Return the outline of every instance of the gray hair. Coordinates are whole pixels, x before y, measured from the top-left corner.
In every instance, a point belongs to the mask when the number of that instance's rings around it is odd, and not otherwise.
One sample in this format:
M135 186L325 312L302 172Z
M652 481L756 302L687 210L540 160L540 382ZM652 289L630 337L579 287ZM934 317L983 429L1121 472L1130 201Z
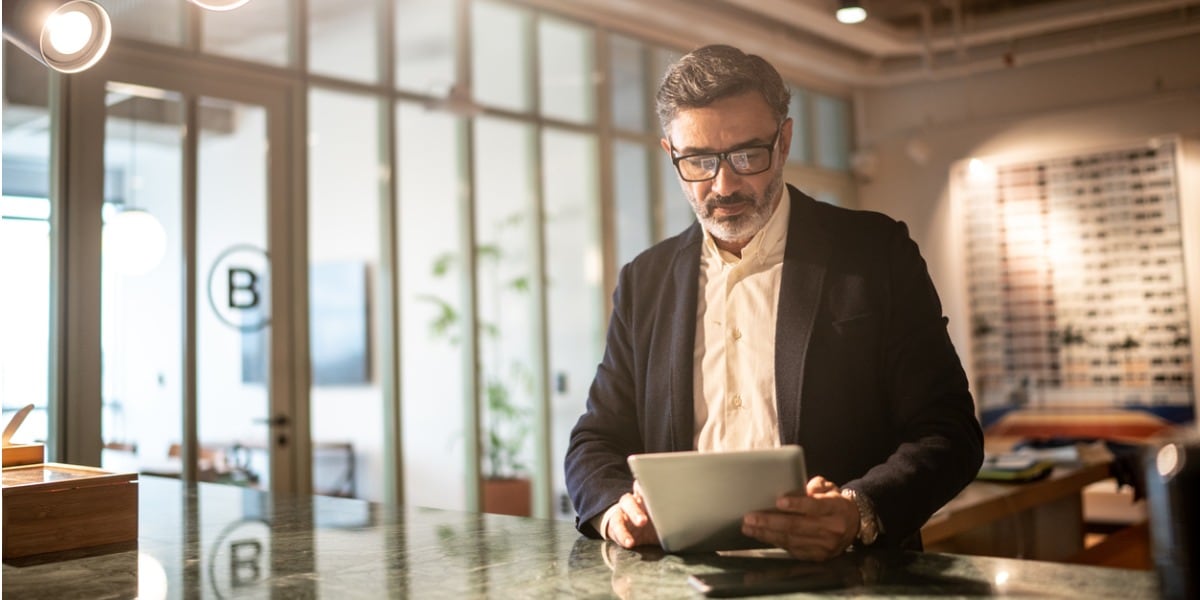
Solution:
M791 94L777 70L761 56L747 54L736 48L726 45L709 45L694 50L670 66L663 78L656 95L656 109L660 124L665 132L680 110L705 107L719 100L751 91L759 92L781 123L787 116Z

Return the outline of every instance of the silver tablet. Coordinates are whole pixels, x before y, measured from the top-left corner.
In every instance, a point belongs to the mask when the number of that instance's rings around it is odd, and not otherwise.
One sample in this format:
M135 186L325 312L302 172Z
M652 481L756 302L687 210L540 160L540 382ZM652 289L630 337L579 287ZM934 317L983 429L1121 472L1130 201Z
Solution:
M787 492L805 487L807 480L803 449L797 445L771 449L721 452L676 452L633 455L628 458L628 463L641 488L644 500L664 550L671 552L694 552L756 548L763 547L763 543L743 535L740 530L744 514L755 511L774 508L776 499Z

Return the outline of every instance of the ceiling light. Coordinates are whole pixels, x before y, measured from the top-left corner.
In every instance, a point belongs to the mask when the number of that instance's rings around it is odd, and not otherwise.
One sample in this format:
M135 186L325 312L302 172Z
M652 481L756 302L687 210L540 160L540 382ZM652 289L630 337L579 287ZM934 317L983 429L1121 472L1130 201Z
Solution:
M111 25L108 14L101 6L89 0L10 0L3 4L3 33L5 38L43 64L60 72L75 73L91 67L104 55L111 39Z
M91 20L81 12L76 10L53 14L49 19L46 26L51 47L56 51L65 55L75 54L82 50L92 37L93 29Z
M846 24L855 24L864 21L867 17L867 13L858 0L841 0L840 5L836 13L836 17L839 22Z
M235 9L247 3L250 0L189 0L194 4L208 10L215 11L227 11Z

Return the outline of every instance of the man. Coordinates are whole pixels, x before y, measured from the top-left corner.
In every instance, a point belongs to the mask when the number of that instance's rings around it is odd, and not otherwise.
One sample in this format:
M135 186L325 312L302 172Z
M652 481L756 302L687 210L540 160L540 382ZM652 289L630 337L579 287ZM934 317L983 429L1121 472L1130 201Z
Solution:
M579 531L630 547L659 541L625 462L628 455L647 452L742 449L797 444L804 446L812 481L779 499L776 510L746 514L742 532L802 559L824 560L842 553L852 543L920 548L919 528L932 513L959 492L976 475L982 459L982 437L963 370L946 332L946 319L924 263L905 226L880 214L841 209L817 202L781 180L794 128L787 112L790 95L779 74L766 61L728 46L708 46L694 51L669 68L656 95L664 150L671 158L699 223L642 253L620 271L604 356L588 396L586 411L573 429L565 462L567 485L577 511Z

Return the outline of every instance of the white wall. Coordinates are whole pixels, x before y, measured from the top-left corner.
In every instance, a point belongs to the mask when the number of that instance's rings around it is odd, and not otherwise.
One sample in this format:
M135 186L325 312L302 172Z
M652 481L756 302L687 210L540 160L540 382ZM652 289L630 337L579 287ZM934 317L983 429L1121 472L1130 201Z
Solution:
M920 245L950 321L950 334L968 370L971 360L968 334L969 312L961 231L962 217L949 200L949 171L955 161L971 157L1049 156L1139 141L1162 135L1200 136L1200 70L1195 67L1200 51L1200 35L1131 48L1102 52L1057 62L1016 68L948 81L917 84L883 90L868 90L858 93L858 150L872 153L877 160L877 171L858 190L858 207L884 212L909 224L911 235ZM1189 155L1181 166L1181 203L1186 219L1200 204L1200 165ZM1185 223L1185 260L1189 260L1189 298L1195 335L1200 294L1195 246L1200 237L1193 218L1190 230ZM909 156L914 146L928 154L923 166Z

